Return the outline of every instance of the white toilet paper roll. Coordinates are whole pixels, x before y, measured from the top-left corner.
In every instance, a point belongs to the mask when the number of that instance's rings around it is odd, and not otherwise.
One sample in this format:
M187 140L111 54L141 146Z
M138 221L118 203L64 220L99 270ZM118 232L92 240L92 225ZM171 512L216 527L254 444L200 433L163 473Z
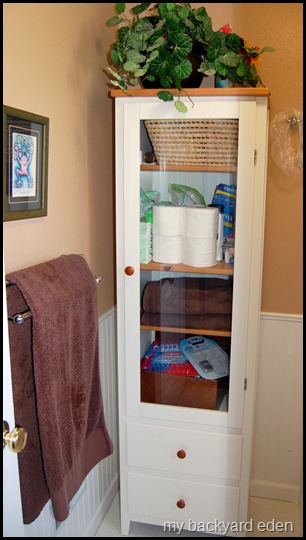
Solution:
M217 208L210 207L196 206L190 207L185 207L185 219L184 236L190 238L216 238L218 231L218 225L219 213Z
M153 233L157 235L166 236L182 236L184 231L185 207L172 206L168 205L153 205Z
M163 263L167 263L176 264L182 262L183 244L183 236L165 236L157 235L153 234L153 261Z
M201 267L212 266L217 264L216 255L216 248L217 242L216 238L190 238L184 237L183 242L183 253L182 260L183 264L190 266Z

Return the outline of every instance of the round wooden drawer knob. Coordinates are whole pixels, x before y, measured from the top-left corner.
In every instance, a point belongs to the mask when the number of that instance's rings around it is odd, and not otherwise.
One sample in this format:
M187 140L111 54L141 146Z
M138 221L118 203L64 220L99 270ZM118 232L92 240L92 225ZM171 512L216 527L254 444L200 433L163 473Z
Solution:
M128 276L132 276L134 273L134 268L131 266L127 266L125 269L125 274Z
M182 498L181 500L177 501L177 507L181 509L185 508L185 502Z
M185 450L179 450L177 453L177 457L180 459L184 459L186 457L186 453Z

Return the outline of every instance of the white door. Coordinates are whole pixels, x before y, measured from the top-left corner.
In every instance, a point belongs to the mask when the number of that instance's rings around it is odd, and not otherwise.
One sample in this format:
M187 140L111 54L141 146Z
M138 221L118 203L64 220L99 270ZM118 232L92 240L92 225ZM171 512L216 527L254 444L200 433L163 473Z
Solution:
M6 445L3 449L3 537L24 537L24 528L22 514L17 454L11 451ZM9 424L10 431L14 430L15 424L13 405L12 388L9 347L7 315L6 294L4 260L3 261L3 420Z

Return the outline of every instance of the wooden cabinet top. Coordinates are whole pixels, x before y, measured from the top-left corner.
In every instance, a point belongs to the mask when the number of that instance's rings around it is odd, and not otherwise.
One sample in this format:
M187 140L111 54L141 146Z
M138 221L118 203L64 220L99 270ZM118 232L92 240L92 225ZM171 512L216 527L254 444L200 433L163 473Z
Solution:
M186 95L185 92L191 97L198 97L225 96L232 97L230 96L246 97L250 96L259 97L269 97L270 93L268 88L264 87L259 87L255 88L251 87L235 87L231 88L200 88L184 89L182 92L182 96ZM158 89L129 89L127 93L120 90L114 89L110 91L110 97L114 98L123 97L155 97L158 92L162 90L167 90L175 95L179 94L177 89L164 89L160 88Z

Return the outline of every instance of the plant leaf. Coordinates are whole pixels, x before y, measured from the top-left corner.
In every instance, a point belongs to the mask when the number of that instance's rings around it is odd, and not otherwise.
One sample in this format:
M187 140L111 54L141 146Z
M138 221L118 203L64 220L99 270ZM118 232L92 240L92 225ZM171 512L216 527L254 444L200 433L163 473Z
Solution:
M173 79L169 76L162 74L159 76L160 83L163 88L172 88L173 86Z
M139 64L132 62L128 61L124 63L123 69L128 72L133 72L139 69Z
M252 58L256 58L260 55L265 52L274 52L275 50L274 48L268 47L264 47L261 49L257 47L248 47L246 46L244 47L248 55L252 57Z
M175 108L180 112L184 113L188 111L188 109L187 107L181 100L177 99L174 104Z
M154 60L154 59L158 57L159 54L157 50L153 50L150 54L147 60L148 64L149 63Z
M214 63L215 68L216 72L217 73L222 76L228 76L228 70L227 66L226 66L219 61L218 58L217 58Z
M232 51L236 53L237 53L239 49L243 46L243 40L237 34L231 33L233 34L225 34L225 45Z
M228 51L225 55L221 56L219 56L219 61L229 67L237 67L241 60L241 56L232 51Z
M201 21L203 24L203 28L201 33L198 31L196 34L196 39L201 42L212 38L214 33L212 27L212 21L211 17L209 17L205 8L206 7L201 7L195 10L195 17L197 21Z
M211 62L213 62L216 60L222 49L222 40L218 37L216 37L208 46L206 55L207 59ZM226 48L224 48L224 53L226 52Z
M147 48L148 52L158 48L162 46L165 42L165 39L163 37L159 37L152 45ZM158 52L157 53L158 55Z
M157 6L159 14L161 18L168 17L169 10L168 7L169 4L165 3L158 3Z
M172 55L174 62L180 62L185 59L187 55L191 52L192 48L192 41L190 37L185 34L177 34L172 41L174 48L172 52Z
M133 8L131 10L134 15L138 15L142 13L143 12L148 9L151 4L152 3L142 3L137 5Z
M207 76L210 76L216 73L216 69L215 68L214 63L207 61L209 60L204 60L201 64L199 69L197 70Z
M209 68L207 69L206 69L203 71L204 75L209 76L211 76L215 74L216 72L215 68Z
M128 34L129 30L130 29L126 26L125 26L118 28L118 38L119 38L117 42L115 43L121 44L124 40L125 36Z
M146 46L146 42L142 39L142 35L138 34L139 33L135 34L128 33L126 39L125 48L128 50L136 50L140 51L144 49Z
M178 16L182 19L187 19L187 18L189 14L190 10L185 6L186 7L181 7L178 11Z
M190 61L186 59L176 66L174 70L175 74L180 78L178 79L185 79L189 77L189 76L192 72L192 65Z
M141 77L145 75L147 71L147 69L137 69L139 70L135 70L134 74L137 78Z
M126 7L125 3L116 3L115 7L116 11L118 14L122 14L125 10L125 5Z
M236 71L237 76L241 77L244 80L251 78L252 75L249 67L245 61L241 61ZM256 69L255 67L255 71L256 73Z
M137 64L140 64L146 61L146 56L140 53L136 50L129 50L127 54L127 61L130 62Z
M170 92L164 91L159 91L157 94L158 98L166 102L172 101L174 100L173 96Z
M116 49L112 49L110 55L111 60L114 64L119 66L120 65L120 61Z
M119 17L115 16L110 19L106 21L106 25L109 26L114 26L121 23L122 21L123 20Z
M106 68L109 73L118 80L121 80L121 76L118 73L108 66L107 68Z
M160 79L164 76L165 77L171 73L172 69L171 55L170 54L166 55L164 51L160 49L159 51L159 55L150 62L150 73L154 75Z

